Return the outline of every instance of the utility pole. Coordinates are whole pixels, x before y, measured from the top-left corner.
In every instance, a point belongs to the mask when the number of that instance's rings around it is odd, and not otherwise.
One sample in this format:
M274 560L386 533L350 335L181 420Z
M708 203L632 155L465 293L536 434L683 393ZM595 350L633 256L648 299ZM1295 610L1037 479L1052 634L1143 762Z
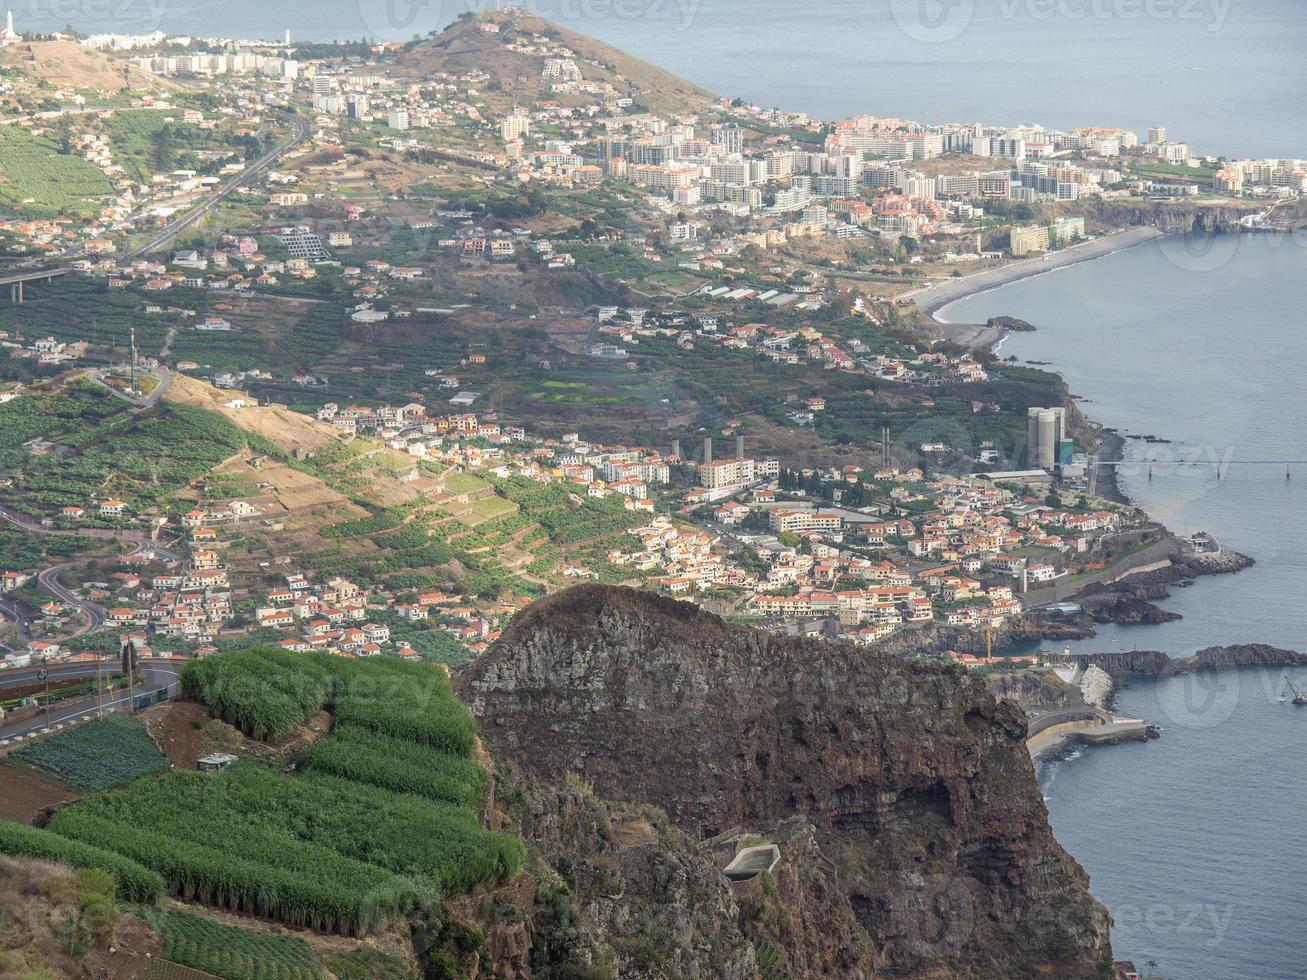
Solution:
M97 654L96 660L97 666L96 688L97 700L97 718L103 717L103 701L102 697L103 689L103 679L102 674L103 662L103 658Z
M137 352L134 325L129 328L130 332L130 392L134 397L137 392Z
M134 647L131 640L127 638L123 645L123 655L124 669L127 676L129 692L128 713L133 714L135 710L134 701Z
M44 703L45 725L46 729L50 727L50 709L49 686L48 658L42 658L43 667L39 674L40 678L44 683Z

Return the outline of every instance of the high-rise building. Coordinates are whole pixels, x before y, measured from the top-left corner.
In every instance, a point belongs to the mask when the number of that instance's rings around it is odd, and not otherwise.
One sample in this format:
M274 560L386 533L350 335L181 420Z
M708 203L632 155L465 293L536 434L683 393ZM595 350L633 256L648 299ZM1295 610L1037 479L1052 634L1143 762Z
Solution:
M1167 130L1165 126L1157 125L1149 127L1148 134L1148 143L1156 145L1167 142Z
M1061 445L1066 438L1065 409L1061 407L1052 408L1032 407L1028 409L1027 429L1028 443L1028 457L1030 462L1042 469L1051 470L1058 463Z
M528 134L530 130L530 121L529 116L523 109L517 108L501 122L501 136L507 142L511 142Z
M712 143L721 146L727 154L738 154L743 152L743 137L741 127L732 124L715 127L712 132Z
M1011 254L1015 257L1022 257L1048 251L1050 244L1049 232L1047 226L1035 225L1029 226L1014 226L1010 229L1009 242Z

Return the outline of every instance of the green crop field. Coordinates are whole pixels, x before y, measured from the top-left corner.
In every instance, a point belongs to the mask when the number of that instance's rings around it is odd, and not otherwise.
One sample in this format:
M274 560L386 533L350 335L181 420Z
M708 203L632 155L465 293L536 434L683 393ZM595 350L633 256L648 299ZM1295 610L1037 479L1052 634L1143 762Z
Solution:
M474 806L480 802L485 788L485 772L473 760L457 755L433 752L425 746L409 741L376 734L356 726L342 723L333 730L332 736L310 747L301 763L307 770L348 778L400 792L407 792L437 800Z
M471 502L471 509L473 513L482 518L491 519L500 518L517 512L517 507L512 502L496 496L492 496Z
M18 857L25 857L67 864L77 868L93 868L108 872L116 880L118 897L132 901L158 903L163 897L165 884L161 876L142 865L110 850L55 834L47 830L0 820L0 853Z
M460 495L477 492L488 488L489 484L474 476L463 473L453 473L446 476L443 482L446 490L451 494Z
M289 734L324 705L335 714L337 729L302 759L303 774L294 776L245 760L220 773L177 771L98 794L60 811L50 823L52 834L114 852L161 875L174 895L204 903L275 918L295 925L354 934L366 933L430 898L513 876L525 855L520 839L481 828L477 813L486 777L471 760L476 728L470 714L453 696L447 676L440 668L388 658L356 660L258 647L189 663L182 673L182 692L254 737L269 738Z
M139 721L128 716L114 715L85 723L80 726L33 743L15 752L14 757L55 774L82 788L96 790L126 782L169 767L169 761L151 739Z
M30 216L43 217L97 213L102 201L112 190L106 177L98 168L80 157L66 153L52 140L36 136L19 126L0 126L0 207Z
M269 935L223 924L185 912L138 907L132 910L143 917L151 928L163 935L164 943L162 955L173 962L228 980L319 980L323 975L312 949L302 938Z

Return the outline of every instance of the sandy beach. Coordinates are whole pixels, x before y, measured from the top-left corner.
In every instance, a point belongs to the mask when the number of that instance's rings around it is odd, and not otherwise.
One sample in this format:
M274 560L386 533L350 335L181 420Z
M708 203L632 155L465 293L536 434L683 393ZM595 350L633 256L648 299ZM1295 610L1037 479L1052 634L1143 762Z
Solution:
M1124 230L1041 256L1022 260L957 278L950 278L929 286L912 290L895 297L899 301L912 300L923 313L934 319L937 311L952 302L1002 285L1103 256L1119 250L1132 247L1163 237L1163 233L1152 227L1137 227ZM968 325L959 324L950 326L964 327ZM983 342L978 336L975 340Z

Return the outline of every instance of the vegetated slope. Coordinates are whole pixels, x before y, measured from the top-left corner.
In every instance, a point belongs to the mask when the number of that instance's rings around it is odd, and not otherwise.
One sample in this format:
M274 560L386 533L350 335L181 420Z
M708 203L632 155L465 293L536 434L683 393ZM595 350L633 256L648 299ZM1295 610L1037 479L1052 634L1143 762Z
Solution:
M161 875L174 895L322 930L363 935L425 903L514 876L523 858L520 840L481 827L478 812L485 777L471 761L476 727L465 709L452 698L447 677L440 668L388 658L358 661L318 654L296 654L274 648L257 648L189 663L182 673L182 690L252 737L268 739L288 736L325 705L334 711L340 735L329 736L305 763L310 772L292 777L257 763L243 761L220 773L177 771L99 794L57 812L41 839L4 824L18 854L57 852L60 840L94 845ZM66 857L76 863L106 863L98 853Z
M103 977L125 978L144 976L160 950L160 942L135 915L121 913L113 904L120 896L111 877L99 871L76 871L48 862L0 855L0 977L33 980Z
M288 453L300 448L310 451L317 451L342 442L343 438L339 431L326 424L278 405L249 405L239 408L226 408L233 395L197 379L177 374L165 398L168 402L196 407L220 415L235 426L255 434Z
M509 11L461 18L434 38L416 45L403 56L400 69L421 77L439 72L459 73L476 68L489 74L507 95L528 107L538 97L567 99L549 92L549 80L540 77L544 57L512 50L507 46L513 39L526 39L539 34L571 50L585 80L611 83L617 91L655 112L674 112L701 108L717 100L709 91L609 45L523 11ZM499 33L487 33L479 28L485 22L499 25Z
M736 826L765 833L796 816L811 823L819 849L807 871L818 872L829 859L838 870L838 887L816 917L836 921L852 910L867 937L866 950L845 948L842 975L868 975L873 970L920 977L1091 976L1109 952L1106 911L1087 893L1087 876L1053 839L1025 745L1026 725L1015 705L995 702L981 682L952 668L927 666L834 644L782 637L735 626L690 605L624 589L583 586L543 599L524 612L486 655L459 675L458 684L492 747L532 778L555 783L576 772L603 797L655 803L693 837L706 838ZM777 936L795 976L831 975L802 963L831 962L813 947L857 943L857 938L808 932Z
M2 502L24 513L39 517L66 505L86 506L90 499L119 494L133 513L168 503L175 492L223 460L248 447L267 452L268 444L214 413L181 404L169 403L138 413L104 389L82 379L54 397L25 394L0 407L0 427L8 437L0 443L0 467L16 476L12 487L0 492ZM50 453L35 457L21 445L37 436L53 444Z

